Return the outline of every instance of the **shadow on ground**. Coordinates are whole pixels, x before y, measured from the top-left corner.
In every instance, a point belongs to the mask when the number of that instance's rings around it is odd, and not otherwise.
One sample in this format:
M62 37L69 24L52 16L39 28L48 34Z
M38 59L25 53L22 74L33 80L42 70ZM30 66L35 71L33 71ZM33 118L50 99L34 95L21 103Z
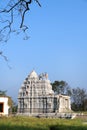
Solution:
M13 126L7 126L9 125L5 126L7 125L3 126L0 126L0 130L87 130L87 126L72 126L58 125L54 125L46 127L47 128L43 127L44 128L37 126L38 127L34 127L30 128L32 127L22 126L15 126L17 125Z

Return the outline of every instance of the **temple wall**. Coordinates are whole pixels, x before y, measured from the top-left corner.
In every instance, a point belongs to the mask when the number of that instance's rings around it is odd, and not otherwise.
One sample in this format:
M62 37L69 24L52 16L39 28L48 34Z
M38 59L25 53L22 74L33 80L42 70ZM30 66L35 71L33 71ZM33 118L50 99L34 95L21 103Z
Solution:
M8 102L8 98L6 97L0 97L0 115L8 115L8 108L9 110Z
M42 77L37 75L35 71L32 71L24 81L20 89L19 88L18 101L18 113L52 113L57 111L58 112L63 112L67 110L71 109L70 106L70 100L69 96L59 95L55 95L49 80L48 80L47 76L43 75Z

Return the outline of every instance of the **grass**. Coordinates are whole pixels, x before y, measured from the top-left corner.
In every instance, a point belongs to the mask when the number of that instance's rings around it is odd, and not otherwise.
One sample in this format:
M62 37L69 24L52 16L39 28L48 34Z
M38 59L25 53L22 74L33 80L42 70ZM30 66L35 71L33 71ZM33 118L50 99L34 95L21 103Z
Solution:
M85 118L80 119L76 118L78 119L56 119L40 118L23 117L19 116L21 117L1 117L0 120L0 130L87 130L87 123L86 125L87 120L86 118L84 119Z

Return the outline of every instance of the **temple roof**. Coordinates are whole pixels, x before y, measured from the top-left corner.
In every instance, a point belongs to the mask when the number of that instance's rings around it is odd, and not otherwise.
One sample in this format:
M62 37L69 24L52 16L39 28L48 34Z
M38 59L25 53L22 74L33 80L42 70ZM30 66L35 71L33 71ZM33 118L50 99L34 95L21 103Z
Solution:
M37 73L33 70L30 74L29 77L32 78L38 78L38 77Z

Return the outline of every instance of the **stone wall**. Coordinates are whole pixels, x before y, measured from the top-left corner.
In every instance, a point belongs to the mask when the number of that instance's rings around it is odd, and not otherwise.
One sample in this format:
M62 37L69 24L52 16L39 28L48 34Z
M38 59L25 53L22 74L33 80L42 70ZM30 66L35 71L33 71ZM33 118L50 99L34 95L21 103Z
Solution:
M63 112L69 110L67 111L71 110L70 103L70 98L69 96L61 95L55 95L53 89L52 91L52 87L50 83L50 80L48 80L48 75L46 74L42 74L38 76L35 71L32 71L27 77L24 81L20 89L19 88L18 101L18 113L48 113Z

